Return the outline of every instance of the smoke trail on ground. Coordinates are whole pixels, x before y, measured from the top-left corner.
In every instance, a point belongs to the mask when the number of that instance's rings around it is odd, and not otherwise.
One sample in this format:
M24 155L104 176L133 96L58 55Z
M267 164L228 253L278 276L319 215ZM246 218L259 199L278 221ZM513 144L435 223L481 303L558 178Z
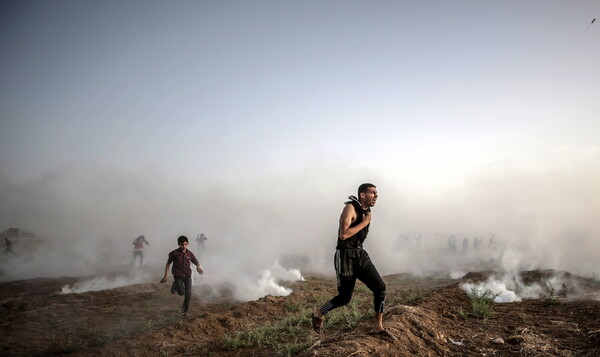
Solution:
M98 291L117 288L134 284L139 284L147 282L149 278L146 274L142 274L136 270L128 274L121 274L117 275L113 274L110 275L84 279L73 284L64 286L61 290L61 294L81 293L89 291Z

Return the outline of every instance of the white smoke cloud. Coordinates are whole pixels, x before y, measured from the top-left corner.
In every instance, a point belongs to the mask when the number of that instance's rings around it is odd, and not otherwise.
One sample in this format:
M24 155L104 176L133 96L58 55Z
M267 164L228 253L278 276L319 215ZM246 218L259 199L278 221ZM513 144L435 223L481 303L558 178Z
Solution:
M600 267L596 249L600 210L600 158L595 151L562 150L556 165L528 168L506 165L467 175L462 183L427 193L427 188L412 186L400 177L336 165L257 179L231 178L217 182L201 177L191 182L168 177L155 170L135 171L81 168L65 169L46 175L37 181L15 183L0 175L0 228L19 227L46 237L44 243L32 248L15 244L19 259L6 258L0 261L0 281L40 277L96 275L131 269L132 239L143 233L151 244L145 248L145 269L157 282L163 274L168 252L175 248L178 235L187 235L195 252L195 235L203 231L208 237L206 254L198 258L206 272L196 284L217 293L227 286L239 298L288 291L278 288L285 279L271 263L278 260L288 269L298 269L305 273L333 274L333 257L340 214L347 196L353 194L360 182L374 182L381 196L373 211L373 221L365 246L381 274L445 272L458 277L469 271L493 270L512 273L523 270L552 268L588 276L600 276ZM447 243L451 234L457 237L456 251L449 251ZM409 244L400 244L400 235L409 236ZM473 245L475 236L483 241L477 250ZM461 249L464 238L468 239L467 250ZM522 290L517 294L525 299L528 293ZM510 291L509 281L503 281Z
M474 293L475 295L482 296L487 292L491 292L494 297L494 302L499 303L520 302L522 299L513 291L507 288L505 282L492 279L484 283L479 284L467 283L461 285L461 287L465 292L469 293Z
M82 280L70 285L65 285L61 290L61 294L81 293L89 291L98 291L117 288L135 284L144 283L148 281L148 277L143 274L133 272L133 274L104 276L96 277Z
M501 276L496 274L491 274L486 281L477 283L468 282L461 284L461 288L468 293L474 293L480 296L487 292L491 293L494 297L494 302L500 303L519 302L525 299L561 298L572 299L577 299L583 296L593 299L598 299L597 295L590 295L582 289L580 280L575 276L563 271L547 270L541 271L537 270L535 271L519 272L515 271L511 272L504 272ZM527 283L522 274L528 274L535 279L530 278Z
M213 286L220 286L231 290L231 297L238 301L251 301L268 295L277 296L286 296L292 293L292 289L281 285L282 282L288 282L305 281L298 269L286 269L276 262L269 268L261 271L254 275L243 272L227 276L227 274L209 274L205 276L193 275L193 287L200 289L204 292L211 291L206 289L206 285ZM61 294L82 293L89 291L98 291L117 288L131 285L152 282L156 282L158 278L138 269L133 269L127 273L106 275L87 278L70 285L65 285L61 290ZM202 296L201 298L209 300L220 297L220 293L214 293L208 296Z
M474 172L464 178L464 182L432 193L421 190L396 192L399 188L393 182L393 177L385 177L385 187L392 187L394 191L386 190L380 186L381 197L374 213L373 224L367 247L380 262L379 268L387 273L399 271L438 271L463 272L494 269L511 271L527 269L559 269L589 277L600 273L600 265L596 248L600 223L597 218L600 212L600 155L596 150L562 151L545 161L534 165L524 166L508 163L497 164L479 172ZM407 234L412 238L422 236L420 248L413 243L407 247L398 245L401 235ZM450 253L446 241L452 235L457 236L457 250ZM484 244L477 251L472 244L475 237L483 239ZM463 238L469 239L468 250L463 253L461 245ZM488 247L488 241L495 236L495 247Z
M209 287L207 294L203 294L203 299L208 300L218 299L225 290L235 301L244 301L255 300L266 295L279 296L286 296L291 294L292 290L281 283L290 282L303 281L304 279L299 269L282 267L277 260L267 266L256 265L257 268L250 268L253 264L241 261L227 261L228 258L218 255L214 255L205 259L205 263L202 263L205 273L201 276L196 274L194 284L204 288Z
M266 295L279 296L286 296L292 293L292 289L279 285L282 282L288 282L303 281L304 279L301 275L300 271L296 269L285 269L277 264L271 269L266 269L259 272L259 276L248 279L234 285L233 295L236 300L245 301L255 300Z

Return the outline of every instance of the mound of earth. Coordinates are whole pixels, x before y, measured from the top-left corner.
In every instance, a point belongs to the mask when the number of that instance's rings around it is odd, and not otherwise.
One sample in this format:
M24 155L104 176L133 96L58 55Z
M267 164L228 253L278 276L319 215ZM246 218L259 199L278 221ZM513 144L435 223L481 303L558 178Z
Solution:
M461 282L485 281L493 272L468 273L463 279L451 279L444 275L418 276L399 274L385 276L388 299L383 324L399 338L394 343L372 334L372 319L356 313L368 314L372 305L370 293L361 283L357 285L352 305L335 310L327 315L326 329L320 336L312 331L309 318L311 311L336 294L334 278L314 276L290 285L294 292L286 297L267 296L257 301L242 303L232 301L225 290L220 299L205 301L209 287L196 286L191 304L192 319L183 319L178 312L182 298L170 294L168 286L152 283L139 284L115 289L75 294L60 294L62 287L80 280L75 278L34 279L0 284L0 332L2 336L0 354L4 356L41 356L54 355L77 356L275 356L297 355L306 356L600 356L600 301L590 298L600 293L600 283L564 272L533 271L522 273L522 280L541 284L559 273L572 282L566 290L576 289L584 299L541 299L501 304L492 303L493 317L482 320L472 315L472 301L460 287ZM333 325L336 311L342 322ZM260 336L270 333L269 338L261 340ZM275 326L287 326L276 331Z

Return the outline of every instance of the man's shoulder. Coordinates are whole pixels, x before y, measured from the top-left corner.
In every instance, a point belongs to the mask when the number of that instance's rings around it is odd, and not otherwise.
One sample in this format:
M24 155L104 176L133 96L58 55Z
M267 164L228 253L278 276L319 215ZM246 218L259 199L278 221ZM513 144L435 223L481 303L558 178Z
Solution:
M355 216L357 213L356 209L352 203L353 202L350 202L346 203L342 212L342 215L346 215Z

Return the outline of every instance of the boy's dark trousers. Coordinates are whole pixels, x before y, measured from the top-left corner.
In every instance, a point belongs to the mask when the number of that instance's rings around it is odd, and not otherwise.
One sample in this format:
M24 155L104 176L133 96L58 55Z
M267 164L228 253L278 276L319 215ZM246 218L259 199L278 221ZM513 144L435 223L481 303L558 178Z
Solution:
M174 281L171 290L172 294L176 292L181 296L185 295L183 304L182 308L182 312L185 313L188 311L191 298L192 288L192 281L191 276L174 276Z

